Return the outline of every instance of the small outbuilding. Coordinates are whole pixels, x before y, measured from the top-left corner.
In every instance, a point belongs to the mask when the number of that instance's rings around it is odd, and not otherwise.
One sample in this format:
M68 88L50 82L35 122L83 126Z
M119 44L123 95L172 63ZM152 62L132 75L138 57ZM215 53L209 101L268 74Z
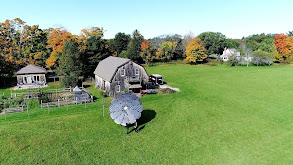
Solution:
M146 88L147 84L148 84L149 78L147 73L144 67L140 65L133 62L132 60L124 58L110 56L99 63L94 72L95 76L95 87L101 89L106 92L110 95L115 95L126 89L132 91L136 93L139 93L141 89Z
M34 65L31 64L21 69L17 72L16 71L17 77L17 88L19 89L34 88L45 87L46 85L46 79L45 74L47 73L45 69L41 67Z
M92 100L92 98L90 94L86 91L82 89L81 89L77 86L73 89L74 95L74 102L79 103L87 102L91 102Z

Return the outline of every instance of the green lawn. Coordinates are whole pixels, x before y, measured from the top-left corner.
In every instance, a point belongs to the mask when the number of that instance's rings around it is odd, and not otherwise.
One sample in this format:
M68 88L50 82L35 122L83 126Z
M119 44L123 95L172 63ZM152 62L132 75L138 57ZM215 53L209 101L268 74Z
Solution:
M87 109L82 105L70 106L68 113L65 107L52 109L48 115L47 109L37 109L31 110L30 117L26 117L26 112L17 114L9 114L6 121L0 115L0 164L293 164L293 73L293 66L245 67L209 66L167 65L146 68L149 74L154 73L162 74L164 78L171 86L180 88L181 92L165 95L149 95L142 98L144 110L141 122L145 127L138 133L126 134L126 129L118 125L110 118L107 103L105 119L103 116L100 98L97 102L88 105ZM91 87L96 96L102 94ZM110 103L110 97L105 102Z

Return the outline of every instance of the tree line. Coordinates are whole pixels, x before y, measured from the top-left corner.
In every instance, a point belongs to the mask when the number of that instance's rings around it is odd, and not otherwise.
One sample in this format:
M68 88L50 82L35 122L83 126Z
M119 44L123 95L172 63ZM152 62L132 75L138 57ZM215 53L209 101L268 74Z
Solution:
M0 23L0 77L13 77L16 71L29 64L33 64L53 70L55 72L64 77L64 85L69 86L75 84L79 76L86 77L93 76L93 72L98 63L105 58L109 56L115 56L132 59L134 61L141 64L150 64L154 62L168 62L174 60L185 60L193 64L205 62L209 56L222 54L225 47L238 49L244 55L249 55L254 56L261 60L266 59L281 63L291 63L293 56L293 32L288 32L288 34L256 34L237 40L228 38L224 35L218 32L205 32L195 37L191 32L183 36L177 34L164 36L155 37L147 40L144 37L138 30L134 30L132 34L126 34L121 32L117 33L113 39L104 39L104 30L98 27L94 27L87 29L82 29L79 35L72 34L62 27L45 29L41 29L38 25L29 25L19 18Z

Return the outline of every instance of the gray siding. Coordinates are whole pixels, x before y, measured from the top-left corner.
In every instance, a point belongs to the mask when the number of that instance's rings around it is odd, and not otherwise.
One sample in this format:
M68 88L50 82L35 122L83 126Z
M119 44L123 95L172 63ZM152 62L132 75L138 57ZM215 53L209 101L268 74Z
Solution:
M96 88L100 88L106 92L110 95L115 95L126 89L127 90L130 85L132 83L144 85L147 84L148 80L148 75L144 68L144 67L141 66L131 61L117 68L116 72L111 82L106 81L102 78L97 75L95 75ZM116 89L119 84L120 86L120 92L117 92ZM121 74L122 71L124 74L123 70L125 70L125 75Z

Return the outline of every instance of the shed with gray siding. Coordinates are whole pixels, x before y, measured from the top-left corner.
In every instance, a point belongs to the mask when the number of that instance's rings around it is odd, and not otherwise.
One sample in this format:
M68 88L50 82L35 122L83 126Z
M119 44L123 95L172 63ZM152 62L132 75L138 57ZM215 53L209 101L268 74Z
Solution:
M94 72L95 76L95 87L101 89L106 92L110 95L115 95L126 89L127 90L131 90L135 92L138 92L148 84L149 77L144 67L135 63L129 59L117 57L110 56L99 63Z
M45 75L46 73L46 69L43 68L35 65L34 65L31 64L21 69L17 72L16 71L17 77L17 84L19 88L22 88L27 86L32 87L44 87L46 84L46 79Z

